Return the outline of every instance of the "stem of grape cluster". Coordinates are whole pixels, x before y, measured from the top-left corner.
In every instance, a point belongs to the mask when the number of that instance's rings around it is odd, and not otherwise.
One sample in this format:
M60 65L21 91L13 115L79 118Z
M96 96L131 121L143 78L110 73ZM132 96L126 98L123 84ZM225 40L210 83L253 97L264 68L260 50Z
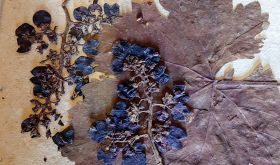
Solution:
M153 123L153 108L152 101L150 100L148 101L149 105L149 110L150 114L149 112L148 123L148 131L149 139L153 152L155 160L157 165L163 165L162 159L160 155L158 150L153 141L152 129Z

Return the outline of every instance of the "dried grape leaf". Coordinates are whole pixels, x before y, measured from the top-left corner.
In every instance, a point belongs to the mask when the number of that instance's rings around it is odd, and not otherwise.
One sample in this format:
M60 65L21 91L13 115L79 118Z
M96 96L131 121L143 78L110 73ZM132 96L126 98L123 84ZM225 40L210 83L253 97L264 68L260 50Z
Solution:
M221 66L232 60L242 58L252 58L261 46L262 40L256 37L263 29L263 25L267 23L268 16L262 13L259 2L253 2L245 6L239 5L233 10L232 0L185 0L175 1L161 0L163 7L171 12L167 20L158 13L155 6L149 4L133 5L133 12L124 16L111 26L104 27L103 33L100 37L101 43L100 50L105 52L111 48L113 42L121 39L147 46L157 47L164 60L173 81L185 81L189 88L190 100L195 116L192 122L185 125L189 137L184 141L183 149L176 151L170 151L162 155L165 164L171 165L206 164L220 165L225 164L280 164L280 140L279 123L280 95L278 89L279 84L273 79L270 73L265 73L260 69L250 77L242 81L232 81L230 74L226 77L230 80L215 80L215 75ZM76 161L77 164L91 164L96 158L97 149L93 141L84 147L82 146L73 146L72 150L90 153L92 157L87 154L81 157L81 152L73 152L68 156L71 160L84 159L83 163ZM83 122L84 120L80 113L73 116L76 123ZM144 14L141 22L137 21L139 10ZM153 157L148 150L147 157L153 165ZM88 130L88 124L76 129Z

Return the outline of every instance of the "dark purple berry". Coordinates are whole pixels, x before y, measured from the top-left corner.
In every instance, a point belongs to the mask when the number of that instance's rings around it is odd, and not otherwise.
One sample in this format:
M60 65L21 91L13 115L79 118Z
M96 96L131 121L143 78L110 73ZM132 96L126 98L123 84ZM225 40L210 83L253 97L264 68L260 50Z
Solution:
M51 20L51 16L47 11L43 10L40 10L36 12L33 16L33 23L38 27L42 27L44 25L48 25L46 26L50 25L52 18Z
M85 18L89 16L90 16L90 11L88 10L89 9L83 6L80 7L76 8L75 8L73 12L73 15L76 20L80 21L84 21Z

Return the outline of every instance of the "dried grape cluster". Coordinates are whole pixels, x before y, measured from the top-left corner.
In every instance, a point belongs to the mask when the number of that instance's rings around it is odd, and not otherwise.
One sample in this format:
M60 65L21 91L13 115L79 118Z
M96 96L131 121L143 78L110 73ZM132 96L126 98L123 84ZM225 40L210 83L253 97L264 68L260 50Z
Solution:
M48 12L44 10L41 10L36 12L33 16L33 22L37 27L39 30L39 32L36 32L35 28L31 25L27 23L24 23L21 25L16 29L15 34L17 37L17 43L20 47L16 51L20 53L25 53L31 50L31 46L35 43L39 44L37 47L37 51L41 53L42 54L44 50L48 48L49 44L45 41L43 40L43 36L46 35L48 39L51 43L56 43L57 41L56 27L53 28L55 29L51 29L51 16Z
M112 23L113 19L119 15L119 6L116 4L112 5L104 4L104 9L105 15L103 15L103 8L95 1L88 7L78 7L73 12L73 16L78 21L72 21L67 8L66 7L67 0L65 0L62 6L65 12L67 24L63 34L56 34L56 27L51 30L51 23L52 19L50 14L44 10L37 11L33 16L33 22L39 30L37 33L33 26L27 23L23 24L17 28L15 34L16 34L19 47L17 52L21 53L25 53L31 50L32 44L39 44L37 47L38 52L42 54L44 50L49 48L49 44L57 44L59 40L57 39L61 38L61 45L60 50L49 49L49 53L46 55L46 59L41 61L41 65L34 68L31 72L33 76L30 80L34 85L33 91L35 98L30 101L34 105L33 110L34 114L31 115L21 123L22 132L30 132L31 137L39 137L39 125L43 125L47 129L46 133L46 137L50 137L52 134L50 130L50 122L58 120L57 124L64 127L64 124L61 119L63 117L57 112L55 108L64 92L64 83L67 82L70 86L75 84L75 88L71 98L74 99L79 96L83 96L81 89L85 84L89 83L89 75L94 72L94 58L98 53L98 47L100 43L96 38L101 30L102 23ZM75 135L71 126L64 131L56 133L53 137L53 141L61 148L64 144L71 144ZM80 56L79 47L81 47L86 56ZM50 42L43 41L43 37L45 34ZM71 60L75 57L74 64Z
M177 126L180 122L187 121L191 113L187 105L188 98L185 85L175 85L171 94L166 93L162 100L158 99L163 89L170 81L170 77L166 72L166 68L162 63L159 55L154 48L144 47L136 44L132 44L126 41L120 41L115 44L112 49L114 57L112 64L112 69L118 74L125 72L129 72L130 78L120 83L117 88L118 100L111 112L105 119L94 122L89 130L89 138L101 144L96 157L105 164L112 164L119 153L122 153L122 165L136 164L143 165L147 164L146 151L148 148L144 143L148 141L149 145L153 151L154 156L158 165L163 163L160 154L173 149L182 149L182 140L187 137L187 132Z

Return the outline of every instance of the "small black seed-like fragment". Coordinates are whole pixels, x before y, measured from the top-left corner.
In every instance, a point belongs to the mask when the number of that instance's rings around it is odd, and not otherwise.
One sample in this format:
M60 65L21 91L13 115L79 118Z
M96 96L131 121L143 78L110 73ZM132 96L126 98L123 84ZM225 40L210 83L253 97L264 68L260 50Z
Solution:
M41 27L43 25L49 25L51 22L51 16L47 11L43 10L40 10L36 12L33 16L33 22L37 27Z
M60 119L58 123L60 126L64 126L64 124Z
M37 45L37 51L41 54L43 54L43 51L49 47L49 44L43 41L42 41L38 47Z
M44 158L44 162L47 162L47 158L45 156Z
M51 132L49 128L46 132L46 136L47 138L51 137Z
M56 114L55 112L54 117L55 122L60 116L60 114Z
M15 32L15 35L19 37L26 36L35 36L36 34L35 28L31 25L27 23L24 23L18 27Z

